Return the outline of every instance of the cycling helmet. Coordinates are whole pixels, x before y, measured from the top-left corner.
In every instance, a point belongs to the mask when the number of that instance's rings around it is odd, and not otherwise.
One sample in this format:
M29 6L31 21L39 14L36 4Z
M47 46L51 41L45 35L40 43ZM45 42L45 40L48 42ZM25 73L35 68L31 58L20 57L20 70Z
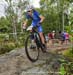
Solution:
M31 5L29 5L26 7L26 11L29 11L34 9L35 8Z

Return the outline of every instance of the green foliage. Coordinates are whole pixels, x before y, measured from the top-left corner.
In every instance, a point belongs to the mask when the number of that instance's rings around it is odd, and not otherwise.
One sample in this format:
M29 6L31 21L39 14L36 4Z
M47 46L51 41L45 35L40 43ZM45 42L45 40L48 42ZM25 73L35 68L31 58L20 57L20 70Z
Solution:
M72 75L73 69L73 62L69 62L65 63L61 63L59 71L60 73L60 75Z
M7 18L1 17L0 20L0 32L4 32L4 33L9 31L10 24L9 20L5 19Z
M66 13L64 13L64 20L63 20L63 17L62 16L63 16L63 11L68 10L70 6L69 5L71 4L71 2L73 2L73 1L70 1L70 0L41 0L40 3L41 4L41 8L40 10L42 15L43 14L45 16L45 21L44 23L43 26L45 30L45 33L50 32L50 31L55 30L55 31L63 30L63 21L64 21L64 25L65 25L64 27L66 26L69 25L69 21L72 23L72 20L70 20L70 18L68 18L68 15ZM43 9L41 10L41 9ZM71 8L72 8L72 7ZM71 13L70 14L71 14Z
M12 34L7 35L9 34L0 34L0 54L5 54L3 53L10 52L12 50L16 48L20 48L20 47L24 46L24 42L26 37L27 32L26 35L24 31L24 33L20 33L17 35L18 37L16 42L15 39L14 40Z
M65 69L63 64L61 64L60 69L60 75L65 75L66 73Z
M66 51L65 51L64 55L71 59L72 62L73 60L73 48L70 49Z
M9 40L9 35L7 34L0 34L0 42L4 41L5 40Z
M15 48L15 46L16 48L15 43L11 42L7 43L7 42L2 43L4 42L0 43L0 54L3 54L9 52Z
M73 63L72 59L68 59L65 55L66 59L61 58L63 59L59 59L60 65L59 69L60 75L72 75L73 73L72 74L73 70Z
M24 11L26 7L28 4L29 0L25 1L26 0L21 0L17 3L19 4L15 4L15 2L13 6L12 1L13 0L6 0L6 1L8 4L8 6L5 10L6 17L5 18L3 17L0 18L0 34L1 32L0 38L0 42L2 42L7 39L8 39L7 37L9 36L9 40L7 41L15 41L12 43L14 43L16 47L15 48L17 47L24 46L24 41L26 36L24 36L28 34L29 33L25 34L25 32L21 34L18 32L22 32L22 27L21 29L22 25L22 22L25 17L24 15L25 13ZM66 14L64 14L64 18L65 22L64 25L65 23L65 30L69 32L71 34L73 34L71 31L71 28L73 31L72 27L73 29L73 6L72 4L73 0L40 0L40 2L41 8L39 9L37 9L40 13L41 14L45 16L45 20L42 25L43 25L43 27L44 33L48 34L47 33L52 31L54 30L56 31L63 30L63 25L62 21L63 21L62 19L63 11L66 9L72 8L71 11L71 12L69 16ZM22 12L21 13L22 17L20 21L18 21L18 14L17 16L18 11L17 8L21 9ZM6 47L3 49L7 49L9 46L9 51L10 49L11 51L10 46L3 45L5 46L2 47ZM29 26L31 23L31 19L28 23ZM10 33L16 33L17 31L17 35L13 34ZM68 24L70 20L71 24L70 25ZM15 12L14 9L14 5L15 7ZM3 33L4 35L1 34Z

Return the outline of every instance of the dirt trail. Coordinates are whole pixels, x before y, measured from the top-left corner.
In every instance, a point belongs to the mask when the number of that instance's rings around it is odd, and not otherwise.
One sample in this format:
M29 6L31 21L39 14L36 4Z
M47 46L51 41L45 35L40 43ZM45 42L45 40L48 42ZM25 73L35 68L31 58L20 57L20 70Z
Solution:
M27 57L25 53L25 52L24 48L20 49L14 50L10 52L0 56L0 75L35 75L33 74L38 75L51 75L52 72L54 72L54 68L53 70L52 65L55 61L56 63L56 60L63 57L63 56L57 54L53 54L52 51L55 51L53 52L58 51L71 47L69 46L71 45L66 46L68 45L64 46L53 46L48 48L47 53L44 53L40 52L40 56L38 61L34 63L30 62ZM58 72L56 72L56 70L54 75L59 75Z

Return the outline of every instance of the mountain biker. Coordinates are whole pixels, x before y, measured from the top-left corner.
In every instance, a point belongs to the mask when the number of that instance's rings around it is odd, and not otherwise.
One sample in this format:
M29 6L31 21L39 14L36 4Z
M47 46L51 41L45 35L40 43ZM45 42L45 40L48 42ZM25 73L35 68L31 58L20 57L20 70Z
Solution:
M28 7L27 5L26 14L26 19L23 24L24 28L26 28L28 20L31 19L32 21L31 26L35 27L38 26L37 29L39 33L44 49L46 47L45 44L45 39L43 33L42 25L41 24L44 20L45 19L44 16L40 15L38 11L35 10L33 6L29 5Z

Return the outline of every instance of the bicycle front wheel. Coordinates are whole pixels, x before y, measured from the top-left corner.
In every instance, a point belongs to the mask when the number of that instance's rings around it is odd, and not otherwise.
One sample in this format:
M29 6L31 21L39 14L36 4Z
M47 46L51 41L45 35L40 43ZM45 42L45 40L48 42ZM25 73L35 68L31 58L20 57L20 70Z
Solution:
M31 35L28 35L27 39L26 39L26 41L25 41L25 51L28 58L31 62L34 62L38 60L38 57L39 57L39 48L37 46L35 41L32 43ZM34 44L32 45L32 44ZM33 47L32 47L33 46Z

